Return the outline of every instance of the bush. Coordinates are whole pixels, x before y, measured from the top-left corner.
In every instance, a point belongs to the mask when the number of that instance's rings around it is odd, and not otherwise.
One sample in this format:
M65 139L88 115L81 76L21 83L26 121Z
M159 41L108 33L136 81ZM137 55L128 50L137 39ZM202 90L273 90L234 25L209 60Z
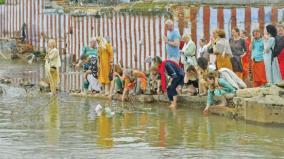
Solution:
M3 4L5 4L5 0L0 0L0 5Z

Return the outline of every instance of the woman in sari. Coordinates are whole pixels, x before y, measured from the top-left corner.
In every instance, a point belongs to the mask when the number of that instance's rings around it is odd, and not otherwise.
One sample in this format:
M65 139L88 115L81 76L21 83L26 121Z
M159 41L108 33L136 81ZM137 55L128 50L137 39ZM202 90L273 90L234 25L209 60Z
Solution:
M109 95L109 91L110 79L111 68L113 64L113 49L110 43L105 39L101 37L99 37L97 38L98 46L99 66L99 80L103 87L104 87L104 91L105 95Z

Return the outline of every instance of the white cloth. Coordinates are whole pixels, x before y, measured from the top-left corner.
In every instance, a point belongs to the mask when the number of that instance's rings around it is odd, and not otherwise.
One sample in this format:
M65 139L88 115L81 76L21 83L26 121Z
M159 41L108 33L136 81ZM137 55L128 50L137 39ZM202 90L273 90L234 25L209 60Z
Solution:
M238 90L241 89L247 88L246 84L232 71L230 69L224 68L222 68L218 70L220 73L220 77L225 79L228 82L235 88Z
M182 50L183 54L181 54L181 61L183 65L184 63L184 71L186 71L186 70L190 65L197 66L196 53L196 47L195 43L191 40L183 46Z
M88 90L90 90L101 91L101 84L100 84L98 79L94 78L95 77L91 74L90 73L87 77L88 83L89 81L89 86Z

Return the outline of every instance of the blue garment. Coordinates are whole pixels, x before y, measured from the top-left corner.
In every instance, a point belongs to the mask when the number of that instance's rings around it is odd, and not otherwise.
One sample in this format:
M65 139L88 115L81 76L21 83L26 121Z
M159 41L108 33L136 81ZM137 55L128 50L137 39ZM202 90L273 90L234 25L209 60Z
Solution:
M84 46L82 50L82 55L86 54L87 55L93 57L97 57L97 49L96 48L92 48L87 46Z
M256 39L258 40L255 39L252 44L252 60L256 61L257 62L263 61L264 48L264 44L263 39L259 38L261 39Z
M219 88L213 89L215 90L210 90L210 89L208 90L207 103L208 106L212 105L214 102L214 96L221 96L228 93L234 93L236 90L229 82L222 78L219 78L218 80L218 84L222 87L221 89Z
M172 78L178 78L176 77L180 76L184 77L184 73L183 69L178 66L178 65L171 62L166 62L165 66L165 70L166 70L168 75Z
M179 59L180 57L179 46L173 46L169 44L168 43L166 47L167 47L168 58L172 58ZM179 42L181 38L179 33L178 30L174 30L172 31L167 33L167 37L169 42L174 42L172 41L179 40Z
M274 84L280 82L282 80L279 66L277 57L276 56L273 60L272 54L272 50L274 50L275 43L275 39L274 37L270 37L268 40L264 40L264 44L265 52L263 56L264 56L264 60L266 73L266 77L269 83Z

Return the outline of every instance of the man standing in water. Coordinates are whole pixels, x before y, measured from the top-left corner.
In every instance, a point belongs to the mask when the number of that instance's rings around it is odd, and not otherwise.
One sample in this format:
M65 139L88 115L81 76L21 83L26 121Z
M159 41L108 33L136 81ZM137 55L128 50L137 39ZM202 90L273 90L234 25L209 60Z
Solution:
M177 62L175 63L179 63L180 58L180 54L179 50L180 40L181 38L179 33L177 29L176 31L174 28L174 25L172 20L167 20L165 24L166 26L167 36L164 37L164 38L166 45L167 52L168 56L168 59Z

